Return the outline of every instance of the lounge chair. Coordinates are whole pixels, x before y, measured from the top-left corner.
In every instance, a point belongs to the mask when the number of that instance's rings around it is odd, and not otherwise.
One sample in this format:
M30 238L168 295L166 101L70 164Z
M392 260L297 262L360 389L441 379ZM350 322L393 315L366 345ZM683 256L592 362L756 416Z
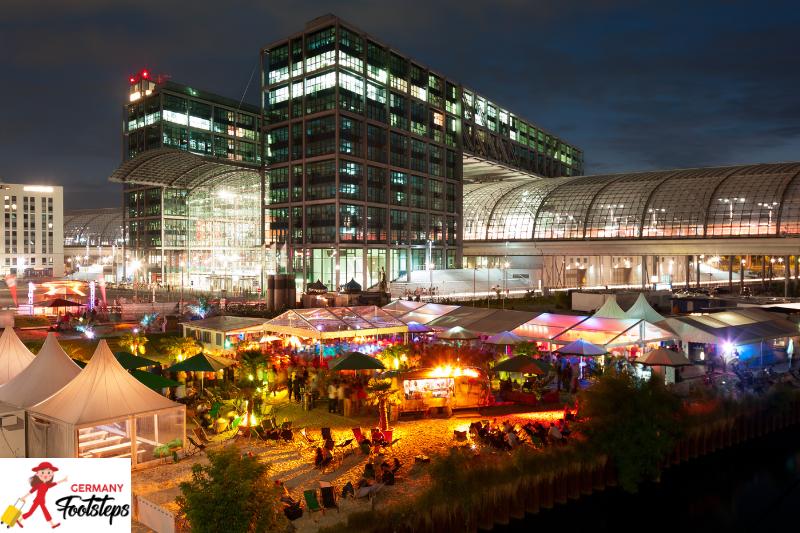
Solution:
M323 507L329 509L335 508L339 513L339 508L335 491L333 485L328 482L320 481L320 495L322 502Z
M320 504L317 498L317 493L316 489L309 489L304 491L304 497L308 511L312 514L312 518L314 512L321 511L324 515L324 508Z
M187 439L190 445L186 453L186 456L192 456L198 453L205 453L206 445L201 442L199 444L191 435L187 435Z
M357 443L359 444L364 440L367 438L364 436L360 427L355 427L357 428L352 428L352 432Z
M192 429L192 432L200 443L207 445L211 444L211 440L205 432L202 427L199 426Z
M267 439L261 435L261 434L256 427L250 427L249 430L249 437L263 442L267 442Z
M303 438L303 444L305 444L309 446L310 447L316 447L318 442L318 441L310 437L307 432L306 428L302 428L299 432L300 434Z
M376 427L371 430L372 437L372 441L373 445L379 446L383 449L387 448L387 447L391 448L394 444L400 440L400 438L392 439L393 434L393 430L382 431Z

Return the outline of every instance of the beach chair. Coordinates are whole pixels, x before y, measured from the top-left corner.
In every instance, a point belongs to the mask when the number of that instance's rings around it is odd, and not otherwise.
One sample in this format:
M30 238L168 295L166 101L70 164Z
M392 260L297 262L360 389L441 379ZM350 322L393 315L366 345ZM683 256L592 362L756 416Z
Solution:
M339 513L340 511L335 490L332 484L324 481L320 481L320 495L322 502L322 506L327 509L335 508Z
M304 491L304 500L305 500L307 509L313 518L313 513L320 511L324 515L324 508L320 504L317 498L317 493L316 489L309 489Z
M190 445L185 455L188 457L196 454L205 452L206 445L201 442L197 442L191 435L187 435L187 438Z
M356 443L360 444L366 437L364 436L360 427L355 427L357 428L352 428L352 432Z
M237 415L231 423L229 430L231 434L228 438L228 440L234 440L240 436L240 426L245 417Z
M207 445L211 444L211 440L205 432L202 427L199 426L192 429L192 433L193 433L198 442L202 443L203 445Z
M266 438L261 435L261 434L256 427L250 427L249 430L249 438L254 438L259 441L266 442L264 443L268 442Z
M394 444L400 440L400 438L392 439L393 435L393 430L382 431L376 427L371 430L373 439L373 445L378 445L382 449L389 448L393 447Z

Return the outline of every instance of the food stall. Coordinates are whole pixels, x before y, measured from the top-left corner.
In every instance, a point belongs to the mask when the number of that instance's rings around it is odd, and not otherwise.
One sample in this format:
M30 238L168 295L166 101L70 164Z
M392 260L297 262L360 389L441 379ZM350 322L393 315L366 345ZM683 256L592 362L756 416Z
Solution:
M480 368L466 367L438 366L440 367L419 369L403 372L392 372L390 376L401 400L398 406L399 413L416 412L427 412L440 409L448 416L456 409L467 408L474 408L486 405L490 391L488 376Z

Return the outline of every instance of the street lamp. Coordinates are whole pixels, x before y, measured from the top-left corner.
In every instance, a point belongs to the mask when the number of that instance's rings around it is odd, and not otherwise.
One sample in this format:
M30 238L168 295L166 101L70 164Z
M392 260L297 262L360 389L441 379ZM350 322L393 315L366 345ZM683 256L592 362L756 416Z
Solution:
M506 260L503 265L503 291L504 291L502 299L502 307L504 310L506 296L508 292L507 281L507 271L510 265L510 263Z

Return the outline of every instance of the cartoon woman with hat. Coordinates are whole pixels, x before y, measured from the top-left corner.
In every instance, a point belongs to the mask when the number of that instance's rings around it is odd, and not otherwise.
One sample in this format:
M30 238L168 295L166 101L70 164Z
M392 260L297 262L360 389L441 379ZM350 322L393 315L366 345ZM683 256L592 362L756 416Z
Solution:
M27 520L34 512L39 506L46 520L52 528L60 527L60 523L53 523L52 518L45 505L45 498L48 490L63 482L67 481L67 477L55 482L53 481L54 473L59 469L46 460L31 470L36 473L29 479L31 487L30 491L21 497L24 502L30 494L36 493L32 507L21 518ZM23 525L22 520L18 520L17 523L22 529Z

